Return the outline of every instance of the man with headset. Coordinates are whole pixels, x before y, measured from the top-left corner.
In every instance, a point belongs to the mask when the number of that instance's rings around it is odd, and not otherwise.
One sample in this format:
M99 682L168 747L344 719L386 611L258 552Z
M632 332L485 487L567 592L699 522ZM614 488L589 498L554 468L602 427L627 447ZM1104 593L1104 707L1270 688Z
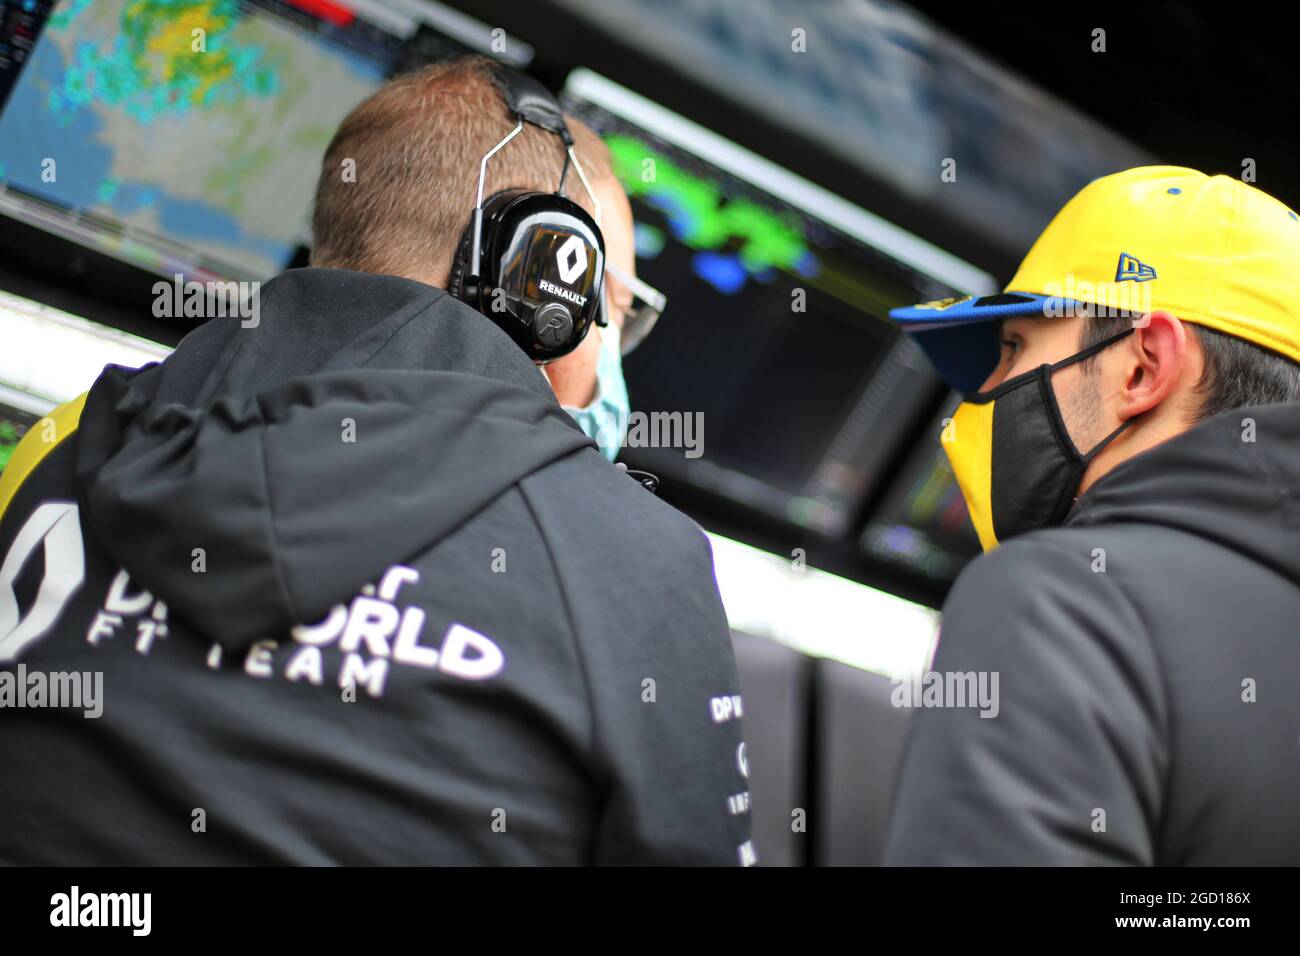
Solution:
M567 123L541 85L477 59L436 66L391 82L345 118L323 161L314 214L314 267L285 273L263 287L257 327L218 318L195 330L164 363L135 372L109 367L86 396L52 414L52 440L20 447L0 482L0 556L6 555L0 612L0 663L32 672L102 671L103 716L85 721L47 710L10 711L0 734L0 860L27 863L750 863L748 814L732 797L747 790L735 664L704 534L610 462L626 402L619 352L647 332L663 299L635 308L632 248L630 212L592 132ZM600 451L559 403L602 439Z
M1296 625L1300 612L1300 217L1276 199L1234 178L1157 165L1095 179L1049 223L1002 294L933 302L894 311L954 388L967 394L941 437L986 553L961 575L945 605L943 630L933 669L947 688L979 675L998 675L995 707L972 710L957 694L917 713L895 796L886 860L895 864L1099 865L1295 864L1300 861L1300 663Z

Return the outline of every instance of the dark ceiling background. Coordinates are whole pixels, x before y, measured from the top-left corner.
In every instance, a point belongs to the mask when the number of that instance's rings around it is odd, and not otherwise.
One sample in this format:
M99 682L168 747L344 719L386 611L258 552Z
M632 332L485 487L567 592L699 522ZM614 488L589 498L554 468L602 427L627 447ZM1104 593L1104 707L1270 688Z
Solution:
M1122 135L1159 161L1240 177L1244 158L1256 160L1256 184L1293 207L1300 204L1295 117L1300 106L1300 74L1294 40L1275 6L1176 3L1165 0L1090 3L1086 8L1049 9L1046 4L1020 1L974 4L920 0L904 5L1006 69ZM581 13L577 0L445 0L486 22L500 24L537 47L533 70L558 89L571 66L582 64L633 88L988 270L1000 281L1008 280L1028 246L1006 246L933 206L922 208L814 141L803 139L769 118L737 108L735 100L687 78L644 50L636 36L612 34ZM837 0L789 0L790 16ZM1093 53L1093 30L1106 30L1106 53Z
M1085 8L1044 12L1044 5L1015 0L992 4L959 4L921 0L910 5L982 51L1170 163L1239 176L1245 157L1257 160L1257 185L1294 208L1300 201L1300 173L1296 119L1300 106L1300 65L1294 33L1280 5L1175 2L1171 0L1089 3ZM1107 53L1091 53L1092 30L1098 27L1106 29Z

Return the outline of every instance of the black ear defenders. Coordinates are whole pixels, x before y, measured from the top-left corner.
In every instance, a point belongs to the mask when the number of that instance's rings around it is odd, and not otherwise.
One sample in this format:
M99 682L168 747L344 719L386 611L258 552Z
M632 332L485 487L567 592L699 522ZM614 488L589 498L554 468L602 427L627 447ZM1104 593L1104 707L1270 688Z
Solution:
M604 272L604 242L597 220L562 194L570 163L574 166L599 215L599 205L574 152L573 141L557 101L537 80L500 66L496 70L496 83L517 123L513 130L481 159L476 206L454 256L447 291L491 319L536 362L543 364L573 351L584 339L593 321L605 324L601 295ZM521 131L525 122L557 134L565 146L565 159L556 193L508 189L483 200L487 161Z

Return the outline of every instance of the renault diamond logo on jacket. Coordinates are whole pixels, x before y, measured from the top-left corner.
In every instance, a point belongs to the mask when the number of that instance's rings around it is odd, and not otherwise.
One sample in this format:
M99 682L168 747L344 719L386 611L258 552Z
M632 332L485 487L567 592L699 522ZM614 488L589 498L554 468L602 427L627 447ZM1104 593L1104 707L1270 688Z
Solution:
M571 285L576 278L587 269L587 256L585 243L580 236L575 234L570 236L557 252L557 264L561 281Z
M1137 258L1126 253L1121 253L1118 263L1115 281L1117 282L1129 280L1139 282L1144 282L1157 278L1156 270L1152 267L1143 263Z

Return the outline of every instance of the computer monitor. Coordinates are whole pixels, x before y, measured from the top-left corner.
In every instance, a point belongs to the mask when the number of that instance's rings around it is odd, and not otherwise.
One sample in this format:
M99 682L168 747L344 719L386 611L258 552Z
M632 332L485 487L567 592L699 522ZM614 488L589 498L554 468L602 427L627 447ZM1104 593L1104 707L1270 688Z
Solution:
M153 0L0 0L0 213L164 276L264 280L288 265L309 240L310 207L322 155L342 117L393 73L460 52L494 52L491 28L431 0L208 0L198 4ZM511 39L500 58L527 61L532 49Z
M35 411L20 395L12 406L6 399L6 395L0 389L0 474L6 468L15 448L30 427L40 420L42 412Z
M0 397L0 401L41 414L61 403L75 398L90 387L106 365L114 364L132 368L163 360L172 350L167 346L0 289ZM14 396L23 396L21 404Z
M569 77L562 99L567 110L593 127L610 148L616 173L631 197L636 224L638 276L667 295L667 309L650 336L624 362L635 416L679 415L704 425L700 449L652 447L636 440L635 418L623 456L627 462L829 538L848 533L866 496L888 472L901 443L939 397L940 387L919 351L887 318L889 308L953 294L993 292L993 278L965 262L602 76L580 69Z
M866 523L860 539L861 551L875 559L916 574L928 581L943 584L950 583L965 564L980 553L980 547L963 498L940 442L941 431L960 400L954 395L947 399L940 414L921 432L921 438Z

